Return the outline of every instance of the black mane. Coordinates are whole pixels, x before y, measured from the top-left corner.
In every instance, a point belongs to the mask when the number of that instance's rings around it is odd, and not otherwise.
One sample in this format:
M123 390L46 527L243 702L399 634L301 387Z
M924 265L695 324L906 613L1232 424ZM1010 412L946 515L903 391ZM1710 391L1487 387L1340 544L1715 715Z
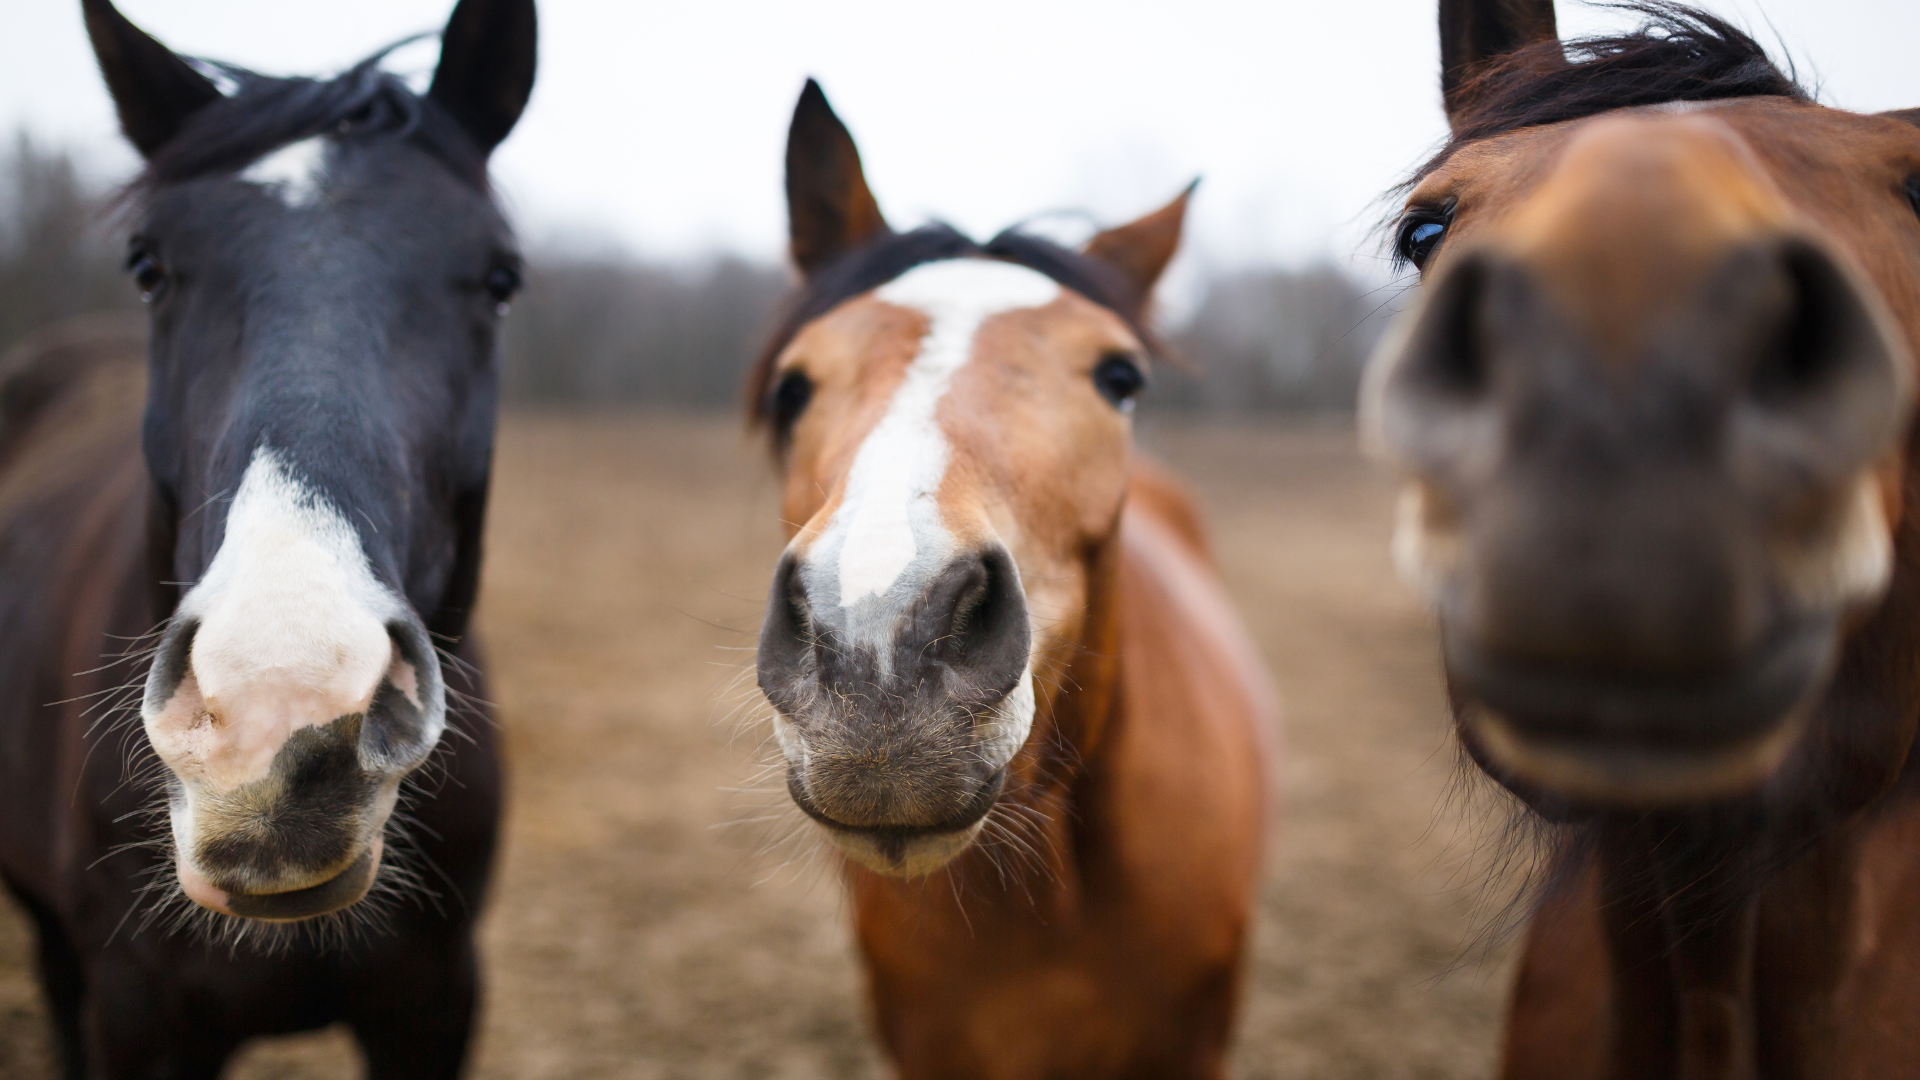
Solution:
M1662 0L1638 0L1608 6L1638 13L1645 21L1624 35L1538 42L1485 63L1457 92L1464 107L1452 120L1453 131L1446 145L1414 173L1409 186L1435 170L1464 145L1523 128L1579 119L1618 109L1674 102L1697 102L1749 96L1770 96L1810 102L1813 96L1798 83L1792 69L1782 70L1753 37L1724 19L1698 9Z
M399 77L379 69L380 62L404 41L381 50L331 79L265 76L230 64L201 62L215 79L232 82L232 91L191 115L181 131L154 154L131 188L146 193L166 185L242 168L278 148L316 135L335 134L368 137L383 135L414 139L462 179L482 191L487 188L486 157L452 117L432 101L412 92Z
M1031 269L1119 315L1149 349L1159 352L1158 342L1145 320L1145 298L1113 267L1040 237L1009 228L982 245L947 224L935 223L904 233L891 233L847 254L809 278L789 300L772 335L758 357L746 383L750 420L757 426L768 421L770 386L777 357L806 325L847 300L880 287L922 264L964 257L996 259Z

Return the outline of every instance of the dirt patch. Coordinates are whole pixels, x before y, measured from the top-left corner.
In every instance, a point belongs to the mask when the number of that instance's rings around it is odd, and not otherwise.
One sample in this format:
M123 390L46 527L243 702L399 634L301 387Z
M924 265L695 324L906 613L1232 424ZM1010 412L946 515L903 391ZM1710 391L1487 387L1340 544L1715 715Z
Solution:
M735 733L724 690L749 661L767 579L780 545L773 481L762 457L729 420L519 415L502 432L481 624L510 749L511 801L499 882L484 929L491 984L474 1073L478 1078L611 1077L849 1078L884 1075L870 1040L840 892L830 876L760 853L767 826L726 824L754 815L767 796L730 792L748 777L759 733ZM1209 516L1224 575L1275 672L1286 704L1286 807L1263 891L1236 1063L1240 1077L1445 1078L1489 1075L1511 961L1505 948L1461 964L1474 925L1473 816L1447 797L1454 773L1430 625L1387 567L1391 489L1355 452L1343 426L1177 424L1149 422L1141 442L1193 480ZM50 1077L41 1006L29 980L30 944L14 912L0 909L0 1080ZM249 1080L354 1076L350 1040L330 1032L252 1047L232 1075Z

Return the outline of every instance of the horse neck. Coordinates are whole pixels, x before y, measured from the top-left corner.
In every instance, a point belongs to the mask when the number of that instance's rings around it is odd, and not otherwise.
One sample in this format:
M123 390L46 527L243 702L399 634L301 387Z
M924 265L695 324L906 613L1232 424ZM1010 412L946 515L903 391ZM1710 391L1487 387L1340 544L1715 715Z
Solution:
M1687 1080L1749 1080L1764 1066L1770 1075L1815 1076L1830 1074L1839 1032L1835 993L1845 974L1857 913L1859 829L1843 828L1782 858L1762 832L1704 842L1686 834L1694 825L1644 818L1604 823L1594 856L1600 870L1602 927L1611 974L1610 1078L1673 1076Z
M1035 659L1036 712L1032 735L1026 752L1037 759L1032 782L1042 787L1071 789L1098 761L1098 752L1117 704L1120 607L1117 601L1120 549L1118 524L1109 536L1086 550L1083 567L1087 586L1085 616L1075 637Z

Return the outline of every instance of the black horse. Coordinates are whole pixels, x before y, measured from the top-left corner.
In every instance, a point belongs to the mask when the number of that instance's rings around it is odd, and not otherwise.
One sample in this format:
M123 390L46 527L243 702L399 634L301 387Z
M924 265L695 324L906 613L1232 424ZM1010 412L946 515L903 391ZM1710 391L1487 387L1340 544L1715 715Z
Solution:
M479 983L472 929L489 875L501 799L496 745L465 630L478 579L496 409L498 320L520 280L514 240L489 191L486 159L519 118L534 79L533 0L460 0L429 92L420 97L370 59L332 80L278 79L177 57L101 0L82 0L87 27L126 134L147 161L127 200L136 221L127 267L151 310L146 365L124 340L67 333L14 354L0 381L0 875L31 916L67 1076L212 1078L245 1039L347 1022L374 1077L454 1077L466 1056Z

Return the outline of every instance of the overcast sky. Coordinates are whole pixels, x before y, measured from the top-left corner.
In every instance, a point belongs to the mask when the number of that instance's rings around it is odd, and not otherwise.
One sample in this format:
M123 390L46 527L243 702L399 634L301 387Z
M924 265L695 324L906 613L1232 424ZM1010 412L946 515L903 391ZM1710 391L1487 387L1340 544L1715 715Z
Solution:
M1205 177L1194 211L1189 267L1371 256L1375 198L1440 138L1434 0L1191 0L1145 4L1121 0L703 0L542 0L540 73L530 108L494 163L523 235L627 247L667 258L720 250L777 258L785 242L780 170L786 123L803 78L816 75L857 138L882 209L897 227L939 216L979 235L1046 210L1081 209L1111 223L1161 204L1192 176ZM273 74L335 71L385 43L444 23L452 0L122 0L123 12L179 52L230 60ZM1920 105L1920 3L1913 0L1706 0L1784 47L1830 104L1864 110ZM72 147L97 171L116 178L132 170L85 40L78 0L14 0L0 45L0 122ZM1621 24L1621 17L1562 0L1562 35ZM398 56L395 69L426 74L438 48L428 44Z

